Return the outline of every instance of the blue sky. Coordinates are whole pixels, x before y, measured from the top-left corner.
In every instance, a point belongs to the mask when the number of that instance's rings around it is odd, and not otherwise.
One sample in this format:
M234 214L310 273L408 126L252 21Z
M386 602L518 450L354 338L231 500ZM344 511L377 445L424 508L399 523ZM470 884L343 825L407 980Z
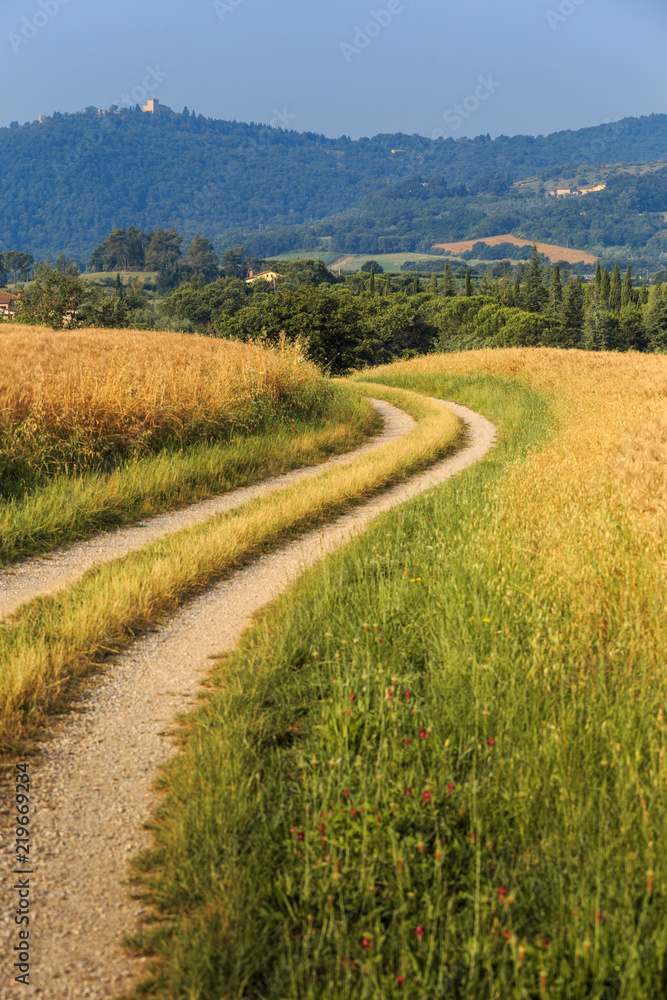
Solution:
M179 112L185 105L207 116L278 124L299 130L355 137L397 131L427 135L538 134L614 121L625 116L667 112L667 64L663 55L667 31L667 4L662 0L390 0L122 0L3 0L0 16L0 89L4 97L0 125L34 120L39 114L108 106L133 95L139 99L146 90Z

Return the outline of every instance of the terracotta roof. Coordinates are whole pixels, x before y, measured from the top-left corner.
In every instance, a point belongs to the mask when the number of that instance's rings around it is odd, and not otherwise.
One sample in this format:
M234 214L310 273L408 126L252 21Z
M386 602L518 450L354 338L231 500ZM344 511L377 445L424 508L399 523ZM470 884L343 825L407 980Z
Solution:
M0 290L0 304L5 305L11 304L17 300L17 296L2 290Z

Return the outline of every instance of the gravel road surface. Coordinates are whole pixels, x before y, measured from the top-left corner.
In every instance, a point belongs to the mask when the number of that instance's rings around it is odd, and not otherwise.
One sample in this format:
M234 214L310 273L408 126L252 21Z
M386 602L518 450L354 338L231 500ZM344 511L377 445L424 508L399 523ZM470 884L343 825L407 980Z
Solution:
M34 873L31 877L31 986L13 983L12 960L4 959L0 982L0 1000L37 996L49 1000L114 998L125 993L142 974L145 962L130 956L122 946L122 937L135 931L142 910L128 883L128 861L135 852L151 845L151 835L145 828L159 799L153 787L159 767L175 753L169 734L177 714L188 711L195 703L212 656L233 648L255 612L278 596L308 567L362 531L374 517L438 484L480 460L492 448L497 431L489 421L462 406L446 403L467 425L467 441L459 452L335 520L245 567L188 604L166 624L138 640L101 675L48 742L31 769L32 826L35 849ZM17 895L7 874L0 892L0 948L8 956L18 941L14 915ZM93 545L101 545L102 558L114 558L105 537L73 547L87 559L86 568L98 561ZM142 536L140 543L128 542L136 528L109 534L136 549L156 536ZM74 564L49 590L84 572ZM13 830L4 834L5 858L11 858L14 846ZM243 492L246 499L274 486L272 481ZM410 419L390 432L397 436L413 426ZM187 516L186 510L164 518ZM385 411L391 427L395 416Z

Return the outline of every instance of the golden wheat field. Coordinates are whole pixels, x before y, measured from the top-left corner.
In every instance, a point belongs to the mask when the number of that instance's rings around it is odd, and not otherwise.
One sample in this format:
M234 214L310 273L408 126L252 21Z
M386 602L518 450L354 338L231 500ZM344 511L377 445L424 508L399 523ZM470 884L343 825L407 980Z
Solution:
M631 620L643 622L634 642L656 651L663 649L664 623L659 598L667 582L667 357L656 355L585 352L542 349L481 350L439 358L417 359L385 369L393 373L479 375L516 378L549 398L559 429L550 442L513 467L499 496L495 515L487 530L487 544L509 559L510 555L532 563L542 584L556 586L579 617L582 626L604 631L611 602ZM651 603L654 613L639 613Z
M26 326L14 326L0 337L0 419L5 426L30 418L34 427L71 433L86 428L124 443L165 431L178 437L179 429L202 420L218 425L248 418L248 406L272 408L301 382L320 382L318 370L306 360L298 346L281 343L276 351L257 345L175 333L99 330L56 331Z

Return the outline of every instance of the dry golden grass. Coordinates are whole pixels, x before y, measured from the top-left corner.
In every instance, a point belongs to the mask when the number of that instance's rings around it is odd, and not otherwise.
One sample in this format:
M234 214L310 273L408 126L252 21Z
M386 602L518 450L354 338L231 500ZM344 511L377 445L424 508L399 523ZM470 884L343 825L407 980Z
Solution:
M653 667L662 672L661 651L664 647L663 605L667 544L667 356L583 352L542 349L489 350L417 359L375 371L429 374L445 373L513 377L549 397L560 429L547 444L511 468L488 530L488 541L509 565L530 560L537 569L536 578L547 588L557 586L575 612L581 624L604 643L612 615L643 624L635 639L637 649L652 650Z
M213 430L269 412L302 382L320 383L320 376L315 366L305 360L300 347L283 343L274 351L262 346L175 333L100 330L54 331L43 328L14 326L0 335L0 423L5 427L29 420L33 431L95 438L115 447L145 444L158 436L180 438L189 427L204 425Z
M52 597L38 598L0 624L0 746L4 750L17 746L36 729L73 677L89 672L91 661L127 643L133 635L178 606L185 598L276 542L309 526L323 522L391 482L398 481L424 467L454 446L462 427L454 415L437 402L410 392L362 383L360 390L396 404L418 420L409 434L347 464L326 469L316 478L303 480L154 543L139 551L90 571L72 587Z

